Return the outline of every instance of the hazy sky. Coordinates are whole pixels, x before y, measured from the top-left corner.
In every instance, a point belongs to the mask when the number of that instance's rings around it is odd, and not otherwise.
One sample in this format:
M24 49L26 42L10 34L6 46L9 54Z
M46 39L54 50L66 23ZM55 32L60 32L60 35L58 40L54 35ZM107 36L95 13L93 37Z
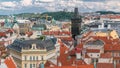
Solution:
M120 0L0 0L0 15L3 14L5 15L6 14L22 13L32 12L36 13L40 12L38 13L49 11L62 11L63 9L67 9L69 11L73 11L74 7L78 7L80 12L85 12L100 11L100 10L113 11L120 12Z

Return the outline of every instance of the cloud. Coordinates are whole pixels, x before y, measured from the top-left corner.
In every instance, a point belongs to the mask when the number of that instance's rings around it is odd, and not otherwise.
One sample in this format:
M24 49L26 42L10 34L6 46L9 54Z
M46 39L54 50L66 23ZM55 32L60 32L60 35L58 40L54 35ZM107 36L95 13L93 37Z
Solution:
M103 10L108 11L116 11L120 12L120 6L119 2L120 2L119 0L15 0L17 1L13 0L15 1L9 0L10 1L6 0L6 2L4 1L5 2L0 2L0 9L2 9L1 11L2 13L2 10L7 10L4 12L8 12L8 10L10 10L9 12L11 12L11 15L14 9L14 13L18 13L22 12L20 13L27 12L42 12L51 11L49 12L53 11L51 12L56 11L62 11L63 9L67 9L69 11L73 11L74 9L74 7L78 7L80 12L91 12Z
M21 5L24 6L31 6L32 4L32 0L21 0Z
M17 5L13 2L2 2L1 5L4 6L11 7L15 7Z

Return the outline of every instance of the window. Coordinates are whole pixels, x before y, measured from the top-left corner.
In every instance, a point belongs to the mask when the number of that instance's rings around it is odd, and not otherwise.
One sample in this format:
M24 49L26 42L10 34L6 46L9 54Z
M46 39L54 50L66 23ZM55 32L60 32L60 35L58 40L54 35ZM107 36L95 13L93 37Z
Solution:
M38 56L36 56L36 60L38 60Z
M27 60L27 56L24 56L24 60Z
M27 68L27 64L24 64L24 68Z
M44 60L43 57L44 56L41 56L41 60Z
M35 60L35 56L33 56L33 60Z
M30 60L32 60L32 56L30 56Z
M33 68L35 68L35 64L33 64Z
M91 55L92 57L92 54Z
M30 64L30 68L32 68L32 64Z

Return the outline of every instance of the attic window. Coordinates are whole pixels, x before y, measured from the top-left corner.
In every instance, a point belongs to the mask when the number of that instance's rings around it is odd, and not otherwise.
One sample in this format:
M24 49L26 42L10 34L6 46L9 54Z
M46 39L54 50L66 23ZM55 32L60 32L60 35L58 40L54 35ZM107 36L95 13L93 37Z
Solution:
M32 44L32 48L30 49L36 49L36 44Z

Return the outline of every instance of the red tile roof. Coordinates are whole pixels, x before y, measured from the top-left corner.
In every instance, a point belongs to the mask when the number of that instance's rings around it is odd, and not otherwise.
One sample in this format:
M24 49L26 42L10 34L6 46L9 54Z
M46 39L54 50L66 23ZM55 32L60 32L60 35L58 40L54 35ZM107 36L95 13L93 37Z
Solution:
M118 64L117 63L116 68L120 68L120 64Z
M100 53L100 49L86 49L86 52L89 53Z
M81 65L77 66L66 66L54 67L45 67L48 68L94 68L94 66L92 65Z
M114 60L120 60L120 57L113 57Z
M69 31L43 31L42 34L47 35L71 35L71 32Z
M112 54L110 53L104 53L100 55L100 58L112 58Z
M5 32L9 33L13 33L15 31L13 29L9 29Z
M101 18L105 18L116 19L120 19L120 15L102 15Z
M114 67L113 63L97 63L97 68L114 68Z
M107 51L120 51L120 39L114 39L106 37L102 37L94 36L92 38L101 40L105 43L104 46L104 50Z
M70 66L74 63L78 65L80 65L87 64L82 60L77 60L76 62L76 56L70 56L68 52L67 54L66 51L70 50L61 42L60 47L60 56L58 58L58 63L60 63L64 66Z
M46 61L45 66L46 67L50 67L52 64L54 67L58 67L56 65L49 61Z
M62 40L71 41L73 40L71 36L66 37L64 36L54 36Z
M0 32L0 36L2 37L5 37L6 35L6 33L4 32Z
M28 36L29 37L34 33L30 31L31 32L26 32L26 33Z
M10 57L6 58L4 62L7 66L9 68L17 68L12 58L13 57Z

